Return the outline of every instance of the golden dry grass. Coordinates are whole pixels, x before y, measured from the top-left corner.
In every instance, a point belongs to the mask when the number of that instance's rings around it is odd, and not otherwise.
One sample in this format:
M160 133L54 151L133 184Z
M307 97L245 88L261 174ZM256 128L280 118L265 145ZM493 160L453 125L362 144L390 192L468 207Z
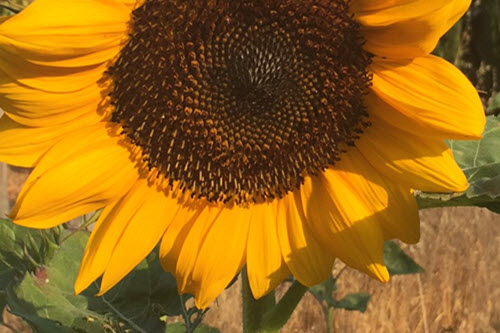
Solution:
M443 333L447 332L460 333L489 333L500 332L500 216L479 208L449 208L421 211L422 238L417 245L403 247L425 270L423 274L395 277L387 284L383 285L353 270L345 270L339 281L339 290L335 296L339 298L349 292L366 291L373 295L367 310L364 314L340 310L335 313L335 332L388 333ZM241 301L239 295L240 284L236 284L220 296L205 319L206 323L219 328L222 333L241 332ZM313 297L307 294L282 332L326 332L324 320L321 309ZM9 168L9 188L10 200L17 191L26 174L23 170ZM0 327L0 333L12 333L8 329ZM8 317L11 324L18 325L18 321ZM25 333L30 332L15 326L19 331Z

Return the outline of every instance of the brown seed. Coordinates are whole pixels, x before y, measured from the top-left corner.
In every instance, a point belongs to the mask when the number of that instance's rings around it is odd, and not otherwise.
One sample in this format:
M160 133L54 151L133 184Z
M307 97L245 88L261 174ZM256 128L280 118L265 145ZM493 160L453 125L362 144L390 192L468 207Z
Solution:
M194 197L203 197L210 201L252 202L280 197L300 186L306 174L317 174L340 159L347 145L351 145L368 124L362 102L371 80L367 70L371 57L363 48L358 25L351 17L348 0L223 0L217 1L195 0L145 0L144 4L133 12L130 39L108 72L114 83L111 99L115 108L111 121L122 124L125 133L143 152L148 168L157 170L171 182L178 181L182 189L189 189Z

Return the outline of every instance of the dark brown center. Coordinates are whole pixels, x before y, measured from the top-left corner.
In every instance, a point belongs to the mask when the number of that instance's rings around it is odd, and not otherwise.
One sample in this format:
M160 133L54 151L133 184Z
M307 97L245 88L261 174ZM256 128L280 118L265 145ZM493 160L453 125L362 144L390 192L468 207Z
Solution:
M352 145L367 124L362 102L371 80L367 70L371 56L363 50L358 26L349 12L349 0L146 0L144 4L133 12L129 41L108 71L114 83L111 99L114 106L112 121L122 125L125 133L142 149L148 168L155 168L172 183L177 181L194 196L213 201L249 202L273 199L299 187L305 174L314 175L339 160L347 145Z

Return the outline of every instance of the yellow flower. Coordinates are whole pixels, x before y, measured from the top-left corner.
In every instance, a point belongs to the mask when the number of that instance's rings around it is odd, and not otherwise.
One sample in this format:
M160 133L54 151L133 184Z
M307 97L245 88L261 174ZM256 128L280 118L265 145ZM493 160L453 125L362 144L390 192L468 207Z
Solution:
M145 0L142 4L131 0L36 0L18 15L2 19L0 26L0 105L6 114L0 119L0 159L10 164L35 168L21 191L11 216L15 223L34 228L49 228L94 210L103 209L86 248L75 287L78 294L102 274L101 294L117 283L160 242L160 259L164 268L176 276L180 293L194 293L197 307L206 308L246 264L251 288L255 298L264 296L291 273L304 285L315 285L328 277L335 257L383 282L390 278L382 260L383 242L394 237L411 244L419 240L418 213L412 189L441 192L464 191L469 185L442 139L480 139L485 121L482 106L474 87L452 64L430 54L439 39L465 12L471 0L274 0Z

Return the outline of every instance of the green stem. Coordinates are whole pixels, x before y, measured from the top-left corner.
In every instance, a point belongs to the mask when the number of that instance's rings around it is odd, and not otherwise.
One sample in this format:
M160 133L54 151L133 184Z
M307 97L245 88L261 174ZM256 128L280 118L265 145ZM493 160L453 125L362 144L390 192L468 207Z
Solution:
M274 290L267 295L257 300L253 296L249 284L246 267L242 271L242 296L243 310L242 314L243 320L243 333L253 333L264 332L261 325L262 319L265 313L270 311L275 305L275 297Z
M62 239L59 245L61 245L69 238L78 232L83 230L87 228L88 226L97 221L101 214L102 210L98 210L93 213L91 217L87 220L83 217L82 218L83 221L81 225L75 230L69 233L66 237Z
M327 319L327 333L334 333L335 331L334 323L335 315L335 308L333 307L328 307L326 311L325 310L325 315Z
M267 312L264 316L262 322L263 332L278 332L287 322L300 301L304 295L308 288L297 281L294 281L293 283L278 303L272 310Z
M180 303L181 303L182 317L183 317L187 333L192 333L191 324L191 319L189 315L188 314L186 307L186 300L184 297L184 295L179 295Z

